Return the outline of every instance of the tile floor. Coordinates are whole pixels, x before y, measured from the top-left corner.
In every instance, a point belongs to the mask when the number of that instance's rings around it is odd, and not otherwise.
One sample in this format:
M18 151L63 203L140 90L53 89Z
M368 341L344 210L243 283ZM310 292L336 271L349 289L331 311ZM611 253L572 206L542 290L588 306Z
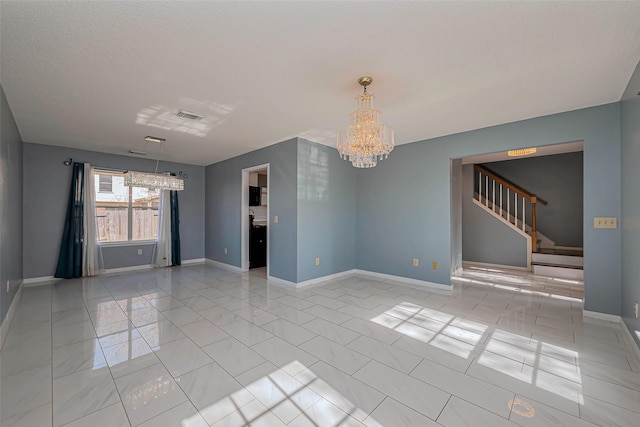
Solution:
M326 426L640 426L640 366L619 325L582 319L581 284L514 273L501 275L487 269L468 269L455 280L455 291L448 293L356 276L298 290L270 285L258 273L236 274L203 265L61 281L55 285L25 288L0 356L0 423L3 427L76 426Z

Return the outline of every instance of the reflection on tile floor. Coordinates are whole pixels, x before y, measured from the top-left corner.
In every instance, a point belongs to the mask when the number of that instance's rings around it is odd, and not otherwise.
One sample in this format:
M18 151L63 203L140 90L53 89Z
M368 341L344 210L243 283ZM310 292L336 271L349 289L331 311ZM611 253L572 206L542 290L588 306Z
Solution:
M640 417L640 365L619 325L582 318L582 283L479 268L469 269L454 279L454 292L444 292L356 275L299 290L271 285L258 273L236 274L205 265L197 265L58 282L54 285L25 288L0 355L0 423L3 427L26 426L303 426L636 426Z

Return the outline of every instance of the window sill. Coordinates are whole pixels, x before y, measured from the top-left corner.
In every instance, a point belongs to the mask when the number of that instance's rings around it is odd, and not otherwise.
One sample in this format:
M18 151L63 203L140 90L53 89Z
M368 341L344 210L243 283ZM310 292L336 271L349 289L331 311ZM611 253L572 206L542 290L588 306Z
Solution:
M155 245L157 242L154 240L140 240L138 241L132 241L110 242L101 242L97 243L98 246L105 247L115 247L128 246L151 245Z

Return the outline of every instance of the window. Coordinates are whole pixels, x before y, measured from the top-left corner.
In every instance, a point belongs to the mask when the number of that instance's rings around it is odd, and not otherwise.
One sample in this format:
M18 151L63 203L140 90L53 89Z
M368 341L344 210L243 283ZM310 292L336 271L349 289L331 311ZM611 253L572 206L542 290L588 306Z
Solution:
M99 242L121 242L145 240L155 240L157 236L159 191L146 188L134 187L125 187L123 173L96 170L95 174L96 200L96 211Z
M112 187L112 180L113 176L112 175L100 174L99 176L98 174L99 179L98 192L103 193L111 193L113 192Z

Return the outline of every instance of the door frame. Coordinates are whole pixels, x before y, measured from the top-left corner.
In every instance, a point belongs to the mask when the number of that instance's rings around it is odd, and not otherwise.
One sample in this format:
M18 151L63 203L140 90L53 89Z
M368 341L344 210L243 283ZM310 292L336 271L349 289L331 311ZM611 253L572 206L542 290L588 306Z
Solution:
M248 168L242 169L241 192L241 271L245 272L249 270L249 208L249 174L255 172L266 169L267 173L267 277L269 277L270 269L270 252L269 248L271 244L271 240L270 235L271 231L270 222L270 198L272 189L270 179L270 163L253 166Z

